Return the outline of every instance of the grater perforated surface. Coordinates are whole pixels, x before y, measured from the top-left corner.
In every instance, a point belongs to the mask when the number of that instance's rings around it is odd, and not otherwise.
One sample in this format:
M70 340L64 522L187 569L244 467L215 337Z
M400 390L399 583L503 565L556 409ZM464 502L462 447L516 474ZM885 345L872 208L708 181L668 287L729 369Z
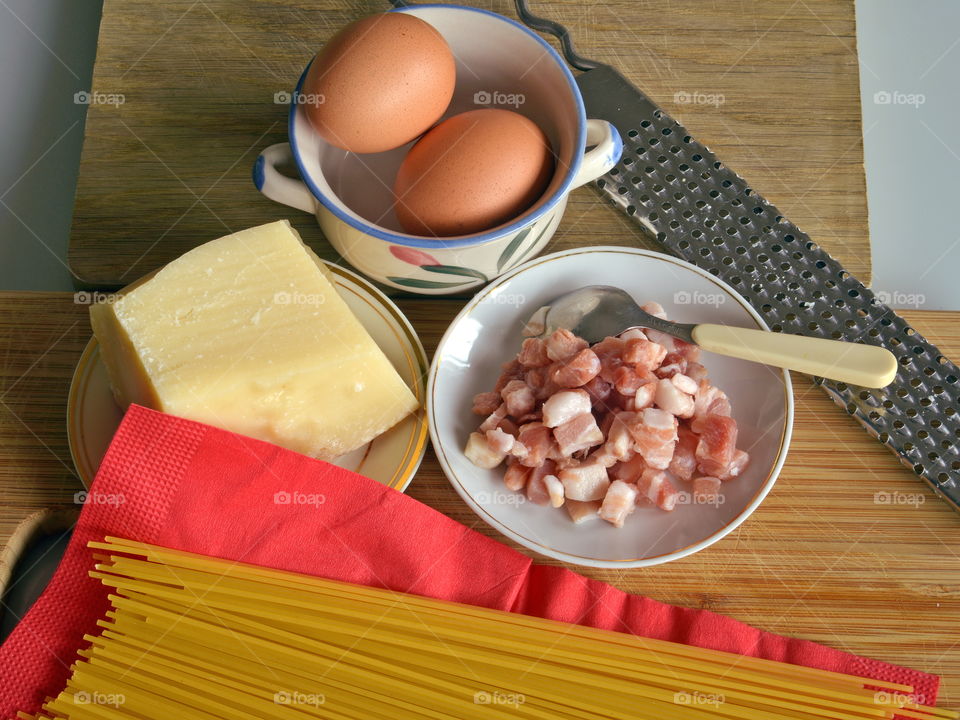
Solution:
M774 331L883 345L896 355L901 366L894 383L878 391L815 378L815 382L949 503L960 511L960 370L861 283L691 135L611 67L600 66L577 77L590 117L600 117L615 123L624 141L624 152L618 165L596 183L602 193L670 252L706 270L733 286L756 308Z

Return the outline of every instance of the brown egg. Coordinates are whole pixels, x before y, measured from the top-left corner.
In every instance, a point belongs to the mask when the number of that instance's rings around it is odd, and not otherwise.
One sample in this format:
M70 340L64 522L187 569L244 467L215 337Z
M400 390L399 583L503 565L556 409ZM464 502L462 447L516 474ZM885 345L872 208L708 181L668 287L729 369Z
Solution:
M515 112L499 109L481 109L454 115L433 128L413 146L399 169L394 188L397 199L395 208L398 219L405 230L411 234L429 236L446 236L475 233L500 225L522 213L542 195L553 173L554 159L544 133L533 121Z
M453 94L456 76L454 57L445 40L433 26L408 13L390 12L367 17L352 23L335 35L314 59L304 81L298 101L302 102L313 126L328 143L355 153L373 153L393 149L413 140L436 122L446 110Z

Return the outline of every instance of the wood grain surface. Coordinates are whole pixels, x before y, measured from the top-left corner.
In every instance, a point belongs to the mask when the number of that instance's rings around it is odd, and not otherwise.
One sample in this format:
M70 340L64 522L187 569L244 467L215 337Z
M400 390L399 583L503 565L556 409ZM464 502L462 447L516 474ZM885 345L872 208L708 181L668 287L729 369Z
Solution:
M269 201L255 191L249 175L259 149L285 140L286 106L273 103L275 93L291 90L307 61L335 31L350 20L388 7L382 0L105 0L92 90L106 96L123 94L124 104L90 104L68 264L82 284L100 287L123 285L201 243L230 232L287 216L323 258L338 260L311 217ZM870 266L853 2L849 0L744 0L706 3L701 0L617 0L601 3L566 0L533 1L532 10L566 24L583 55L615 66L681 122L864 282L870 284ZM575 190L550 250L587 244L651 245L630 221L602 204L592 187ZM477 5L515 17L509 0L477 0Z
M773 490L750 519L724 539L704 551L663 566L625 571L575 568L578 572L612 583L619 588L683 606L709 608L770 631L815 640L845 650L943 675L941 705L960 710L960 519L804 377L794 376L796 407L795 432L786 465ZM19 521L38 508L70 503L82 487L71 466L64 420L68 388L75 363L90 335L86 307L68 294L0 293L0 546L4 543ZM408 493L472 528L512 545L481 522L452 489L430 450ZM400 303L431 355L444 329L462 305L454 300L408 299ZM914 326L954 359L960 357L960 313L905 312ZM534 555L538 562L557 563Z

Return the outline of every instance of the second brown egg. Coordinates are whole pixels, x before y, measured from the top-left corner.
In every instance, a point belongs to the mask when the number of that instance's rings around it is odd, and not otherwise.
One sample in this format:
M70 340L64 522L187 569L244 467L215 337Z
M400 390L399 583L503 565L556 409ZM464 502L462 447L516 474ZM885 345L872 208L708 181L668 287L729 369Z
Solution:
M553 174L554 158L545 134L532 120L516 112L502 109L479 109L452 116L427 132L411 149L400 167L395 184L397 218L406 231L415 235L440 237L476 233L498 226L516 217L526 210L543 194Z

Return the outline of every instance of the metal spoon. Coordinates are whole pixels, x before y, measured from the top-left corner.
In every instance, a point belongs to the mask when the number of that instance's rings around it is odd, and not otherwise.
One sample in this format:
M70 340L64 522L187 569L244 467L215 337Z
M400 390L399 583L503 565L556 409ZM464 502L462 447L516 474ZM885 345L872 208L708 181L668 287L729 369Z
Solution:
M545 337L557 329L565 327L592 344L608 336L614 336L633 328L652 328L698 346L711 352L797 371L872 389L884 387L894 380L898 365L896 357L884 347L714 324L683 324L666 321L644 311L626 291L615 287L594 285L561 295L536 313L527 324L532 334Z

